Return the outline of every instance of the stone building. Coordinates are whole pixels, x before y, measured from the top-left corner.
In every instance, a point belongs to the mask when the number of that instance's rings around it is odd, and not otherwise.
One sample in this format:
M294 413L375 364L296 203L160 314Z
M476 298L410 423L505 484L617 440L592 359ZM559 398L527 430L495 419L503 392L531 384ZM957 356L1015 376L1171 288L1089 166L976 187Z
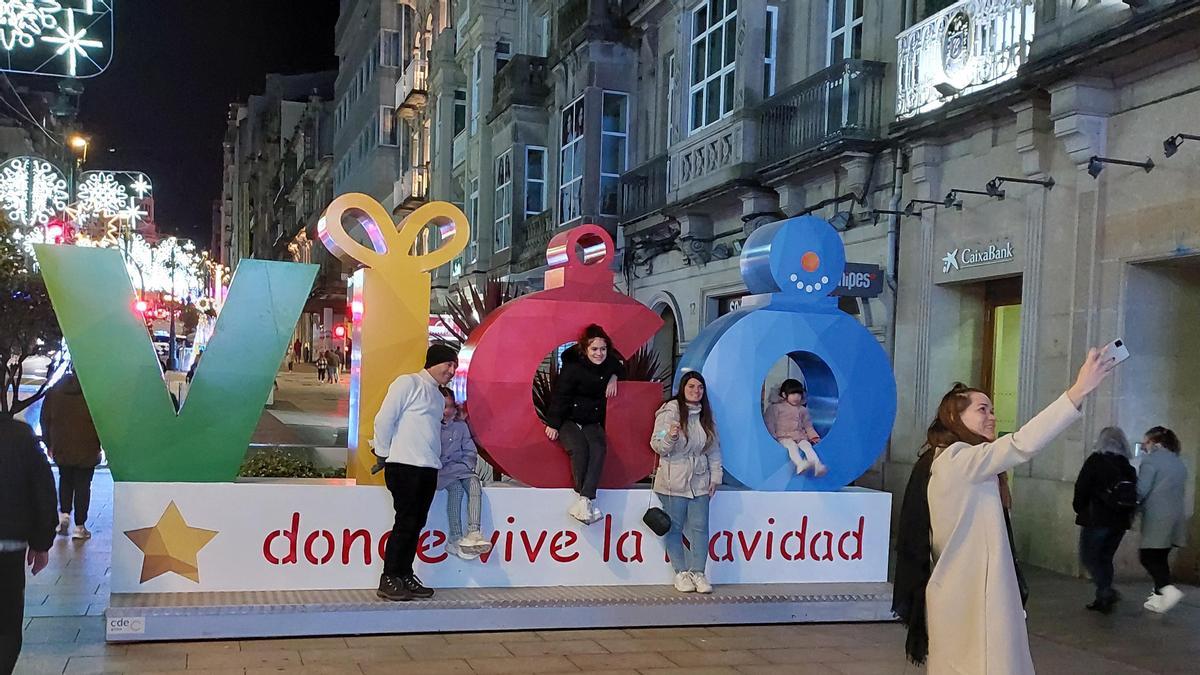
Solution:
M1200 3L1161 1L961 1L897 26L897 114L889 138L905 155L904 197L951 203L951 208L925 204L900 227L899 303L894 360L900 388L900 412L887 465L886 486L900 491L940 396L957 380L976 382L994 393L1001 432L1014 429L1068 387L1089 347L1124 337L1133 355L1086 409L1086 418L1048 451L1014 473L1015 536L1025 561L1065 571L1077 571L1075 526L1071 503L1074 479L1101 427L1119 424L1136 442L1147 428L1161 423L1178 431L1194 482L1200 424L1192 412L1200 405L1200 368L1190 327L1200 311L1200 238L1190 186L1196 182L1200 146L1178 136L1191 132L1200 76L1194 49L1200 37ZM1197 579L1197 549L1192 546L1178 558L1177 573ZM1134 572L1136 535L1122 548L1121 569Z

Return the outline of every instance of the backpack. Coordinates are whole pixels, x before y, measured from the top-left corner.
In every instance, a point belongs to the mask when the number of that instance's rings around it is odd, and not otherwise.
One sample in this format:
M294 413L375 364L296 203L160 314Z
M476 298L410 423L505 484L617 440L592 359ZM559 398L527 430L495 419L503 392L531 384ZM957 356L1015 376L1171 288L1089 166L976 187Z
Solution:
M1115 512L1123 514L1132 513L1138 506L1137 484L1132 481L1120 479L1099 494L1100 503Z

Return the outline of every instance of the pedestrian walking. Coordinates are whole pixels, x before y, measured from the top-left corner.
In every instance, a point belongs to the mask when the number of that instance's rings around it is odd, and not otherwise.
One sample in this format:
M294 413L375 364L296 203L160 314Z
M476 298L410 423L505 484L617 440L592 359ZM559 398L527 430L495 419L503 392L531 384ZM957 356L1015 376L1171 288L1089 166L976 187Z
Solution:
M1096 588L1093 602L1087 605L1087 609L1109 614L1120 596L1112 586L1114 574L1113 560L1125 533L1130 527L1138 504L1137 475L1129 460L1131 456L1130 445L1123 431L1116 427L1105 427L1100 433L1093 448L1093 452L1085 461L1075 482L1073 504L1077 524L1081 526L1079 541L1079 555Z
M326 356L327 352L322 352L316 362L317 373L319 382L325 382L327 377L327 371L329 362Z
M593 503L603 470L607 447L605 424L606 420L607 399L616 396L618 379L625 373L623 360L612 344L612 340L599 325L590 324L583 332L578 342L563 352L561 359L561 370L555 384L547 416L545 432L550 441L559 440L570 458L576 496L568 510L568 515L586 524L600 520L603 514Z
M674 587L681 592L711 593L713 589L704 572L709 552L709 503L724 478L719 441L704 379L699 372L689 371L682 376L676 396L662 405L657 412L649 446L660 456L653 487L670 519L670 528L663 538L674 574ZM685 534L689 543L686 548L683 541Z
M301 358L302 350L302 344L300 340L296 339L293 344L292 347L293 360L298 362Z
M24 423L5 416L0 416L0 674L13 673L21 650L24 619L25 566L29 565L31 574L36 575L48 565L50 548L55 536L55 499L53 475L30 427Z
M990 398L982 391L957 383L943 398L927 433L926 448L913 470L902 505L898 533L898 553L893 609L908 626L907 654L917 664L928 660L927 673L981 673L1011 674L1034 673L1012 551L1004 519L998 475L1032 459L1081 416L1080 407L1116 365L1094 348L1089 353L1073 386L1015 433L996 439L996 416Z
M343 363L343 359L339 349L334 349L327 353L328 364L327 376L331 382L336 383L340 382L340 373Z
M445 399L439 388L450 383L457 368L458 353L447 345L435 344L428 348L424 369L416 373L400 376L391 384L374 422L373 452L384 461L385 483L392 497L395 516L393 528L386 544L383 570L377 592L378 596L387 600L400 601L432 597L435 591L423 585L412 569L418 541L437 487L438 471L441 467L441 425L444 415Z
M42 432L50 455L59 471L59 518L58 533L64 535L70 534L71 538L85 540L92 536L86 525L90 509L91 486L95 469L101 461L101 444L80 383L73 370L69 370L48 392L43 402L40 421ZM73 511L75 528L71 529Z
M1169 556L1172 548L1186 545L1187 518L1185 500L1188 470L1180 456L1180 443L1176 433L1160 425L1147 430L1142 445L1149 453L1142 461L1138 472L1137 488L1142 516L1139 555L1141 563L1153 579L1154 589L1144 604L1145 609L1158 613L1170 611L1183 598L1183 593L1171 583Z

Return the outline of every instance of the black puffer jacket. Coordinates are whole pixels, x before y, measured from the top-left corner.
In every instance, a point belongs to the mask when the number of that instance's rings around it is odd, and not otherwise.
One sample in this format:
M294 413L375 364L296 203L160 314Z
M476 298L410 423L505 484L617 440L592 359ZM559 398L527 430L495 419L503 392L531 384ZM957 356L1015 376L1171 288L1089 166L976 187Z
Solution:
M607 404L606 393L607 385L612 376L625 377L625 369L622 357L616 350L610 347L605 361L599 365L593 364L576 344L565 351L562 356L562 366L556 382L547 416L548 427L559 429L567 420L581 425L594 424L604 424Z
M48 461L41 451L29 426L6 417L0 417L0 540L26 541L31 549L38 551L48 551L54 540L57 523L57 507L54 480Z
M1073 508L1077 515L1076 524L1086 527L1105 527L1127 530L1131 527L1133 512L1121 512L1113 509L1106 504L1101 496L1119 481L1137 482L1136 472L1129 462L1124 456L1106 452L1094 452L1085 461L1076 480L1074 491Z

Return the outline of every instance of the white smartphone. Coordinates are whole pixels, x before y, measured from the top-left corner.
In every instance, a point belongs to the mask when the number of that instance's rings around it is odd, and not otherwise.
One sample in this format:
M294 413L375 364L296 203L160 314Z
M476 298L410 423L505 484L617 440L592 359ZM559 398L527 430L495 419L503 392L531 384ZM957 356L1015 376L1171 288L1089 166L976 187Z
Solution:
M1130 354L1122 339L1117 339L1104 346L1101 351L1101 359L1106 360L1114 357L1116 365L1128 359Z

